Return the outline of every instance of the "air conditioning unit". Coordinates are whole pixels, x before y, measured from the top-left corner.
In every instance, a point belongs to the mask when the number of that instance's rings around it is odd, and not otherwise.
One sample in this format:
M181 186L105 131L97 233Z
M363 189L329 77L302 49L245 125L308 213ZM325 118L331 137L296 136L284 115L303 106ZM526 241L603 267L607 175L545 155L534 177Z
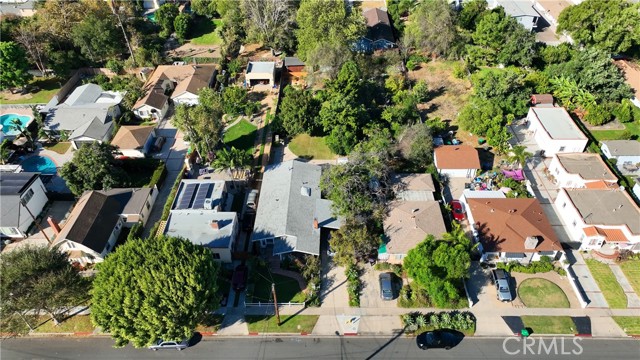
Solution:
M213 200L211 199L205 199L203 207L205 208L203 209L212 210L213 208Z

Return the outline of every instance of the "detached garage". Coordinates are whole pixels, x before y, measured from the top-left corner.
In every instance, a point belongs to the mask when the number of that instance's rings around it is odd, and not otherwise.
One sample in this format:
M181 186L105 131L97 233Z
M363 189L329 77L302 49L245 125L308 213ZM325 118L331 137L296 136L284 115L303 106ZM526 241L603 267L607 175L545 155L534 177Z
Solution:
M247 68L245 75L245 81L247 86L252 86L261 84L265 85L268 84L271 86L275 86L275 62L249 62Z

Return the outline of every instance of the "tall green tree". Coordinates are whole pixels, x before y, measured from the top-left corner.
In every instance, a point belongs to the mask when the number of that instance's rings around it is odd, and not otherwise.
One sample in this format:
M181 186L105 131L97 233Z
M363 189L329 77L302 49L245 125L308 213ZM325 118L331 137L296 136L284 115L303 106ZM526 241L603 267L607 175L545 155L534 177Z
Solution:
M23 247L7 253L0 254L0 287L3 298L1 310L3 322L17 315L30 328L35 327L39 323L29 322L29 317L25 315L31 311L44 311L50 315L54 323L61 321L63 316L69 308L83 304L88 298L88 291L91 285L89 280L79 274L78 270L71 265L66 253L60 252L57 248L39 247ZM18 330L4 328L3 331Z
M2 90L13 87L21 87L27 84L31 80L32 75L28 73L28 64L25 60L26 58L26 54L20 46L14 42L6 42L2 41L0 44L0 90Z
M187 135L191 142L193 142L200 155L206 159L212 159L215 149L221 140L222 122L222 112L218 109L212 110L201 104L194 106L190 106L182 104L176 107L175 115L172 122L175 126Z
M223 90L222 95L222 102L225 113L234 116L239 115L244 113L244 110L248 102L247 95L247 90L241 87L237 86L228 86Z
M517 145L512 148L510 153L509 156L509 160L510 162L514 162L520 166L521 168L525 166L527 159L533 156L533 154L531 153L526 151L526 147L521 145Z
M288 86L283 90L284 96L280 101L278 119L282 127L287 134L292 137L302 133L312 133L317 126L317 119L319 112L320 104L313 96L311 91L297 89L291 86Z
M511 67L503 69L484 69L472 75L472 81L474 92L474 96L486 101L492 101L500 106L504 114L512 114L516 116L522 116L527 113L531 90L527 85L526 80L527 73L519 69Z
M191 16L185 13L183 13L176 16L174 20L174 27L177 38L182 41L186 39L189 33L192 24L192 20Z
M486 14L488 9L488 5L487 0L473 0L469 1L462 2L462 9L458 13L456 19L459 26L469 31L475 31L477 24L480 20L484 14Z
M117 27L112 18L100 18L95 15L89 15L73 27L71 34L72 40L75 45L80 48L83 55L95 62L102 62L121 54L126 47L121 32Z
M227 170L234 179L241 179L245 178L246 170L250 169L252 159L251 155L244 150L231 147L230 149L224 148L216 152L215 156L216 156L211 165L215 170Z
M411 10L404 34L406 43L417 49L425 51L435 55L442 56L447 54L456 36L456 28L454 22L454 16L452 8L446 0L423 0L417 4L415 8Z
M114 158L113 153L114 149L110 144L94 142L82 145L74 154L72 160L64 164L60 170L60 174L73 194L79 196L86 191L91 190L107 190L120 185L127 176L118 165L118 161Z
M162 27L161 34L162 37L166 37L173 33L174 29L174 24L175 18L179 15L179 11L178 6L174 3L165 3L158 8L155 13L156 21Z
M567 31L575 41L581 44L595 47L601 49L610 54L638 53L638 47L640 47L640 4L622 0L586 0L577 5L571 6L564 9L558 19L558 32Z
M218 286L217 281L218 267L209 250L184 239L172 237L159 237L147 239L134 239L121 246L96 267L98 271L93 283L91 317L93 323L112 335L116 342L116 346L123 346L130 342L136 347L147 346L157 339L172 340L180 340L191 337L196 325L203 320L204 316L217 308L219 299L216 293Z
M338 264L342 266L347 266L355 263L359 260L362 260L376 251L379 245L379 239L368 230L366 226L349 218L344 225L337 231L332 233L332 236L329 242L331 248L335 253L333 260Z
M286 47L291 49L294 40L291 33L294 27L295 15L295 5L294 1L288 0L243 0L241 4L243 10L246 15L246 23L245 27L250 39L260 42L267 46L278 49Z
M298 28L295 33L298 41L298 50L297 55L303 60L307 60L307 57L318 47L322 44L346 45L350 44L364 34L366 30L364 18L359 11L355 11L349 12L345 2L341 0L327 0L323 1L309 0L301 0L296 17Z

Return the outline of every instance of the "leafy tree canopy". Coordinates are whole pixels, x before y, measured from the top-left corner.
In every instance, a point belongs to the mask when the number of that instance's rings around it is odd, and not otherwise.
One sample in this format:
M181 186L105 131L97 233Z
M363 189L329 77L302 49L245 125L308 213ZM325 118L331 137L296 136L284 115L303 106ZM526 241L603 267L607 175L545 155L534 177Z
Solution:
M27 84L32 77L32 75L28 73L28 65L25 61L26 55L23 49L17 44L13 42L4 42L0 42L0 89L3 90L10 87L21 87Z
M366 226L348 218L346 223L337 231L332 233L330 241L331 248L335 253L333 260L342 266L347 266L354 263L358 260L364 259L375 252L379 245L379 239L368 230Z
M464 29L471 31L475 31L477 24L480 20L484 14L488 13L488 5L487 0L472 0L463 2L462 9L458 12L456 20L458 25Z
M82 145L75 153L72 160L64 164L60 171L61 176L65 181L67 185L75 196L80 196L84 192L90 190L106 190L118 186L127 177L121 168L117 166L117 162L113 155L114 147L105 143L92 142L94 143Z
M525 80L526 76L526 72L516 68L508 68L504 69L484 69L472 75L472 82L474 90L474 95L483 100L493 101L499 104L504 114L513 114L516 116L521 116L527 113L531 90L527 85Z
M96 15L89 15L73 27L71 34L72 40L75 45L80 48L83 55L95 62L101 62L121 54L126 47L121 33L112 18L101 18Z
M172 237L161 237L146 239L134 239L121 246L97 266L98 270L91 293L92 297L91 319L95 324L111 334L116 342L116 346L123 346L130 342L137 347L147 346L157 339L172 340L180 340L190 338L194 329L207 313L217 308L219 299L216 294L218 266L215 262L209 250L184 239Z
M162 29L161 36L165 37L170 35L174 30L174 22L175 18L179 15L179 10L177 5L173 3L165 3L158 8L155 13L156 21L160 25Z
M579 43L599 48L610 54L620 54L632 52L638 53L638 47L640 47L640 4L622 0L586 0L577 5L571 6L563 10L558 19L558 32L568 31L572 38Z
M320 103L315 99L310 91L300 90L288 85L284 90L284 96L279 105L279 110L278 119L282 127L287 134L292 137L298 134L305 133L312 133L317 126L317 118L319 113Z
M246 27L249 38L255 41L260 42L267 46L279 49L286 48L294 48L292 32L294 26L295 14L295 2L288 0L243 0L241 4L244 12L246 20L245 29Z
M177 38L181 40L185 40L189 33L192 24L192 20L191 16L185 13L177 15L174 21L174 27L176 34Z
M448 54L449 49L456 37L456 28L454 22L453 10L447 1L441 0L423 0L417 4L415 8L411 10L405 30L405 43L420 50L424 50L435 55L444 55Z

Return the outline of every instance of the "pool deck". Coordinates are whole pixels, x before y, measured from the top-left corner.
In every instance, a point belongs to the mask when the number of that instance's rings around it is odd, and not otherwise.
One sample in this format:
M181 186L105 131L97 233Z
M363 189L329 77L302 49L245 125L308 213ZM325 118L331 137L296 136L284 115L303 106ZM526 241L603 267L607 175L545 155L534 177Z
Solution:
M30 107L5 105L5 106L0 107L0 115L10 114L14 114L23 115L31 117L33 116L32 111Z
M73 157L74 152L71 146L64 154L60 154L50 150L46 149L39 145L34 153L27 156L21 161L33 156L45 156L49 158L54 162L58 172L45 186L47 190L59 193L71 193L65 182L59 175L59 170L65 163L70 161Z

